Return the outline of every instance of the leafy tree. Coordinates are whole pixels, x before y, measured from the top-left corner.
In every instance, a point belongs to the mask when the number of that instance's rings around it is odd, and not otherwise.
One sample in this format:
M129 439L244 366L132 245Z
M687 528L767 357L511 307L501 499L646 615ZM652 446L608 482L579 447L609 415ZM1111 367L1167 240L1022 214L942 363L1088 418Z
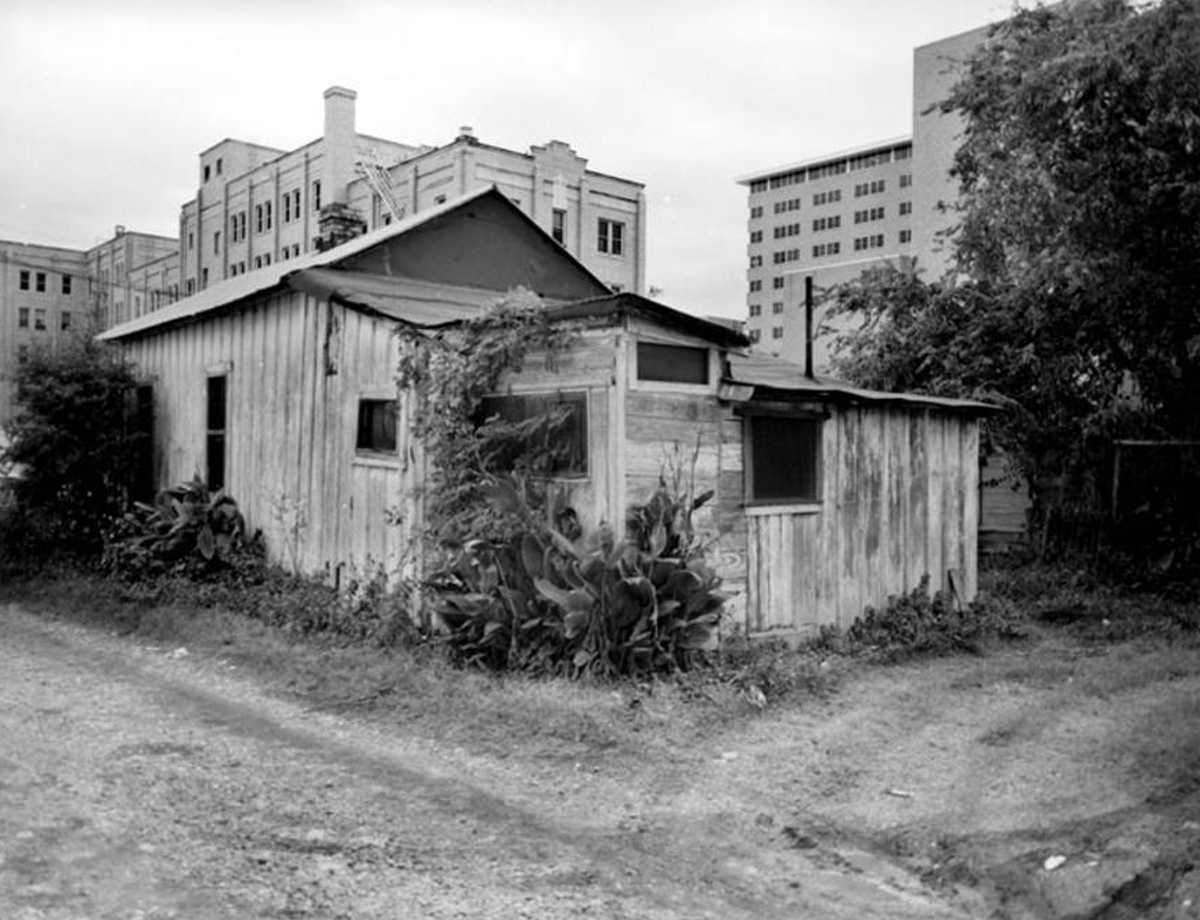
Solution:
M42 523L46 535L71 548L90 550L97 548L102 528L123 508L129 471L133 466L136 437L127 430L127 400L135 381L131 367L112 348L86 339L56 350L37 350L15 372L16 414L5 429L10 442L0 461L19 465L23 475L14 483L19 507Z
M1099 470L1097 446L1116 436L1194 437L1200 427L1195 393L1200 392L1200 12L1191 0L1169 0L1144 8L1124 0L1093 0L1017 12L998 26L965 65L963 76L942 108L965 117L964 136L953 166L962 188L953 236L959 275L931 284L890 273L873 273L839 291L834 312L855 312L863 322L861 334L844 339L838 370L861 384L953 395L997 395L1010 409L991 429L996 441L1013 453L1033 485L1035 502L1051 505L1066 490L1085 497Z

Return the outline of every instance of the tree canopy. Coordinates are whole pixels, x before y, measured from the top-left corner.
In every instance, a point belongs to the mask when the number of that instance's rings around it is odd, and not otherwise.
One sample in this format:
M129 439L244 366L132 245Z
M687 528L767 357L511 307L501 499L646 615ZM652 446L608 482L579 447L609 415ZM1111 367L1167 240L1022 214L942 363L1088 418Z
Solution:
M1015 455L1035 485L1085 479L1093 454L1086 445L1117 436L1195 437L1200 425L1200 32L1200 10L1192 0L1165 0L1151 7L1122 0L1084 0L1018 12L995 28L967 62L942 111L962 115L965 127L952 169L962 187L952 234L958 274L931 283L886 272L871 273L838 292L836 311L853 313L864 321L861 333L845 338L837 369L859 383L952 395L996 395L1011 409L995 428L995 438Z

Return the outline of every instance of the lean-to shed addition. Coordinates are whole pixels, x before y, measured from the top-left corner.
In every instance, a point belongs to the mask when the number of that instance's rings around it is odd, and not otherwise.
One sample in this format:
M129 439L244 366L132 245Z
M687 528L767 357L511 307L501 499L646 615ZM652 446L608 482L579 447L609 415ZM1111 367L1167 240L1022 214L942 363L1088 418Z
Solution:
M978 417L982 404L873 393L805 376L803 369L750 353L742 333L628 293L614 294L498 192L487 189L317 254L235 278L103 334L122 344L143 375L142 404L153 407L153 482L160 487L199 474L236 497L252 527L261 528L272 556L289 567L335 580L380 565L391 571L419 571L427 473L423 451L412 434L412 395L396 390L397 330L437 328L459 322L517 286L538 293L555 321L572 325L575 344L549 368L534 355L496 394L508 413L537 412L549 401L570 407L571 462L557 474L555 486L589 532L604 521L619 529L629 505L650 499L664 473L686 474L697 492L714 491L694 522L711 539L711 559L735 596L728 609L728 625L753 632L847 625L868 605L915 586L926 571L942 587L953 568L966 598L974 592Z

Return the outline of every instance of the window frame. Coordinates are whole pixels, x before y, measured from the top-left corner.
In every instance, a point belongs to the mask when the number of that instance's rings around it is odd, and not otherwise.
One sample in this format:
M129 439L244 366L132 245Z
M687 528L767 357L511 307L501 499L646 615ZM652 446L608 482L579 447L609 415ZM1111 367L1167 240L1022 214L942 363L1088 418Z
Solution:
M813 405L789 406L782 404L778 406L751 405L742 410L743 439L744 497L743 505L747 513L767 514L777 510L786 510L792 512L814 512L822 510L825 481L824 457L825 423L831 415L826 407ZM757 496L755 479L760 472L755 447L755 426L768 420L778 422L790 421L812 427L810 445L812 468L810 488L792 493ZM768 443L779 443L777 433L763 432L760 436Z
M624 257L624 235L625 222L601 216L597 221L597 251L615 257Z
M398 461L400 437L399 414L400 409L397 395L394 390L388 395L366 392L360 394L357 403L355 431L355 455L360 458L393 459ZM364 434L371 435L376 433L374 424L376 420L372 412L372 419L366 419L365 410L372 408L383 408L383 418L388 418L389 413L387 408L390 404L391 446L378 446L371 437L364 438ZM370 430L364 431L364 420L371 421Z
M568 480L577 482L590 481L592 473L592 434L590 392L587 388L572 387L557 389L547 389L543 387L527 388L501 393L488 394L480 402L478 411L480 424L494 413L488 413L486 404L490 401L507 400L548 400L555 399L560 403L569 403L578 406L581 412L581 431L578 437L581 449L581 468L554 469L547 474L548 478L556 480ZM521 417L528 418L534 413L530 411Z
M211 493L227 487L228 483L230 382L230 366L226 364L208 368L205 379L205 484ZM215 419L214 390L220 380L221 397L220 428L213 425ZM219 445L219 460L214 464L214 445Z

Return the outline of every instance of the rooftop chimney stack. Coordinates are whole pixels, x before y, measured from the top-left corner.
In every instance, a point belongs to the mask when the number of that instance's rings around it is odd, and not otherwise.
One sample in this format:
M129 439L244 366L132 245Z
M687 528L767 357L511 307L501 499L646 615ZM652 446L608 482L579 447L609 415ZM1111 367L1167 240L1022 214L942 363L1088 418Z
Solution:
M355 109L356 91L334 85L325 91L324 142L324 184L327 189L327 200L332 203L346 204L348 200L348 186L355 176L356 144Z

